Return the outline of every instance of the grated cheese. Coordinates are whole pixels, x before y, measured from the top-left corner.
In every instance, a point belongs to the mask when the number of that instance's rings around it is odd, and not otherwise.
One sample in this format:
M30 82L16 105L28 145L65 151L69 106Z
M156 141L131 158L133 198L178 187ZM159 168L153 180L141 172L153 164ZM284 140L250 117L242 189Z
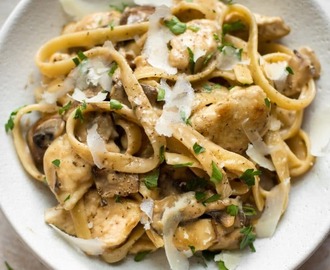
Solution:
M87 129L87 144L89 148L95 164L101 170L104 166L101 159L100 154L107 152L106 146L104 141L98 133L97 131L98 125L94 124L91 128Z

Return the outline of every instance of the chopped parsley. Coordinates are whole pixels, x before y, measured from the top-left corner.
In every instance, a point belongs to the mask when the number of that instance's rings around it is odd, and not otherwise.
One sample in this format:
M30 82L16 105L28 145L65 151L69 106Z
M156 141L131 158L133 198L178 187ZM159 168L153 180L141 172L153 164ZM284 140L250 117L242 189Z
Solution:
M117 11L121 13L123 13L123 12L128 5L123 3L122 2L121 6L117 5L109 5L109 7L113 10Z
M8 120L5 125L5 130L7 133L14 128L14 122L15 116L16 116L18 112L22 107L21 107L17 109L12 112L11 113Z
M70 193L65 199L64 202L68 201L71 197Z
M77 54L77 57L74 57L72 60L75 64L77 66L83 61L87 59L87 56L81 51L80 50Z
M190 180L186 182L185 190L188 191L195 191L200 189L204 189L206 187L207 183L205 180L206 179L196 177L194 178L188 179Z
M5 265L7 269L8 270L14 270L9 264L6 260L5 263Z
M114 30L114 25L115 27L114 20L111 20L109 24L107 25L110 27L111 31Z
M200 29L201 28L195 25L190 25L192 26L188 26L187 28L192 31L194 32L198 32Z
M270 99L269 98L265 98L264 100L265 102L265 104L269 109L271 105Z
M196 248L193 246L189 246L190 249L193 255L196 251Z
M294 72L290 66L288 66L287 65L286 70L289 74L294 75Z
M224 44L219 46L218 45L218 50L225 55L234 56L240 61L241 61L242 57L243 48L237 48L231 44Z
M236 216L237 215L239 211L239 207L236 205L232 205L234 204L227 206L226 209L226 213L227 213L232 216Z
M221 270L228 270L228 269L225 265L224 261L220 260L217 265L218 265L218 269Z
M193 162L186 162L188 163L174 164L173 166L174 168L178 168L189 167L193 165Z
M221 171L218 167L216 163L213 160L211 165L212 167L212 174L210 180L214 183L216 184L221 182L222 181L223 175Z
M195 67L194 54L190 47L187 47L189 58L189 62L190 70L191 74L193 74L195 70Z
M217 89L221 87L221 85L216 83L217 84L209 84L205 83L203 86L203 88L206 92L210 92L215 89Z
M223 37L227 34L231 32L237 31L239 30L243 30L245 29L245 25L240 21L234 21L236 22L229 23L225 23L222 28L222 35Z
M254 252L256 251L254 246L253 243L254 242L256 238L256 234L253 233L253 228L250 224L250 226L242 228L240 231L241 234L243 234L243 237L240 243L240 249L245 249L248 245L252 252Z
M193 146L194 153L196 154L200 154L204 152L205 152L205 148L200 145L196 142Z
M215 194L205 200L204 199L203 203L205 206L206 204L214 202L219 200L221 197L219 194Z
M119 101L115 99L111 99L110 102L110 109L117 110L119 110L123 108L123 104L119 102Z
M74 119L80 119L80 120L82 123L84 119L83 116L83 112L87 107L87 105L85 101L83 101L83 103L79 106L78 107L75 112Z
M121 203L122 197L121 196L116 194L114 197L116 203Z
M144 176L143 181L146 186L149 190L156 188L158 186L159 170L157 169L148 173Z
M254 207L253 207L249 205L243 205L242 209L246 217L247 216L252 216L257 215L257 212Z
M165 99L165 89L160 87L158 88L157 101L164 101Z
M145 259L145 257L152 251L143 251L138 253L137 253L134 258L135 263L136 262L139 262Z
M187 28L187 25L179 20L176 16L174 16L169 20L165 20L164 22L166 27L168 27L173 34L177 35L181 34L185 32Z
M52 161L52 164L57 167L61 167L60 166L61 161L58 159L56 159Z
M206 198L206 194L207 193L198 191L196 192L195 193L195 197L198 202L203 202Z
M117 69L118 67L118 66L117 62L113 62L112 64L111 62L110 68L108 74L111 78L112 77Z
M261 171L252 169L247 169L239 178L246 184L250 187L254 186L255 184L255 176L257 176L261 175Z
M72 102L70 101L66 104L62 106L64 107L61 107L58 111L60 115L64 115L71 107L72 106Z
M222 197L218 194L215 194L207 198L207 194L204 192L197 191L196 193L195 191L195 197L197 201L201 203L205 206L206 204L214 202L220 199Z
M212 58L214 54L214 52L207 54L203 62L203 65L206 66Z
M159 157L160 163L164 162L165 158L165 146L164 145L160 147L159 153Z
M215 41L220 42L220 39L218 34L216 33L214 33L213 36Z

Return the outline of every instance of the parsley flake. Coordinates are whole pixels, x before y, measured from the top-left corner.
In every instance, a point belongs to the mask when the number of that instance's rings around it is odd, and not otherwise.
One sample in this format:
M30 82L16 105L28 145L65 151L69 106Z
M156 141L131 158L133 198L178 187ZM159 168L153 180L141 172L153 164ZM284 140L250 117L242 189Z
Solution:
M228 270L228 269L225 265L224 261L220 260L218 263L218 269L221 270Z
M294 72L290 66L288 66L287 65L286 70L290 75L294 75Z
M110 109L117 110L119 110L123 108L122 102L121 104L118 100L114 99L111 99L110 102Z
M65 199L64 202L68 201L71 197L70 193Z
M194 178L188 179L190 180L186 182L185 190L188 191L195 191L200 189L204 189L206 187L207 183L205 180L206 179L196 177Z
M211 165L212 167L212 174L210 180L214 183L216 184L221 182L222 181L223 175L221 171L218 167L216 163L213 160Z
M5 265L7 269L8 270L14 270L9 264L6 260L5 263Z
M58 159L56 159L52 161L52 164L57 167L61 167L60 166L61 161Z
M71 107L72 106L72 102L70 101L66 104L62 106L64 107L61 107L58 111L60 115L64 115Z
M269 109L271 105L270 99L269 98L265 98L264 100L265 102L265 104Z
M189 246L190 249L193 255L196 251L196 248L193 246Z
M146 186L149 190L156 188L158 186L159 170L154 170L148 173L144 176L143 181Z
M200 154L206 151L205 148L200 145L196 142L193 146L194 153L196 154Z
M122 197L121 196L116 194L114 197L116 203L121 203Z
M158 101L164 101L165 99L165 93L166 93L164 88L159 87L158 89L157 100Z
M236 205L232 205L234 204L227 206L226 209L226 213L227 213L232 216L236 216L238 214L239 210L238 206Z
M195 25L191 25L187 27L188 29L194 32L198 32L200 29L201 28Z
M195 193L195 197L198 202L203 202L206 198L206 193L198 191L196 192Z
M186 162L188 163L174 164L173 166L174 168L178 168L189 167L193 165L193 162Z
M111 62L110 68L108 74L111 78L112 77L117 69L118 67L118 66L117 62L113 62L112 64Z
M136 262L139 262L145 259L145 257L152 251L143 251L138 253L137 253L134 258L135 263Z
M159 156L160 163L164 162L165 158L165 146L164 145L160 147Z
M13 130L14 126L14 122L15 116L16 116L18 112L22 107L21 107L17 109L12 112L11 113L8 120L5 125L5 130L7 134L10 130Z
M83 101L83 103L79 106L77 108L75 112L74 119L80 119L80 120L82 123L84 119L83 116L83 112L87 107L87 105L85 101Z
M222 35L224 36L229 33L232 32L240 30L244 30L245 29L245 25L240 21L234 21L236 22L229 23L225 23L222 28Z
M247 216L253 216L257 215L257 212L255 208L251 206L247 205L243 205L242 209L246 217Z
M215 194L205 200L204 199L203 203L205 206L206 204L214 202L219 200L221 197L219 194Z
M195 67L194 54L190 47L187 47L188 52L189 56L189 62L190 70L191 74L193 74L195 70Z
M110 27L111 31L114 30L114 25L115 27L114 20L111 20L109 24L107 25Z
M185 32L187 28L187 25L179 20L176 16L174 16L169 20L165 20L164 22L166 27L168 27L173 34L177 35L181 34Z
M250 187L254 186L255 184L255 176L257 176L261 175L261 171L252 169L247 169L239 178L246 184Z
M245 227L240 230L240 233L243 234L243 237L240 243L240 249L245 249L248 245L252 252L254 252L256 251L254 246L253 243L254 242L256 238L256 234L253 233L253 227L251 226L247 226L249 227Z

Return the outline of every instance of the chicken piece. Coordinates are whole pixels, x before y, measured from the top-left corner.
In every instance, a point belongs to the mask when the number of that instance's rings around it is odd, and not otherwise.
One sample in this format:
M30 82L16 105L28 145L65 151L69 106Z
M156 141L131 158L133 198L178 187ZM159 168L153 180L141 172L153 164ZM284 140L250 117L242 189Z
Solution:
M178 250L189 250L192 245L196 251L205 250L215 243L216 238L216 234L213 228L212 219L201 219L196 221L190 222L178 227L174 235L173 240L174 244Z
M217 224L214 226L217 236L216 243L208 249L212 251L229 250L239 249L241 240L242 238L242 234L240 233L241 227L228 229L221 225L221 224Z
M85 195L84 200L87 219L90 226L92 238L98 238L105 243L105 247L110 248L115 247L125 242L134 228L136 227L140 220L141 214L139 203L129 199L123 198L118 202L113 198L101 198L96 190L91 190Z
M57 138L47 149L44 156L44 166L46 178L50 189L55 195L57 199L63 206L67 210L71 210L93 184L91 166L79 156L75 152L71 146L66 134Z
M249 142L250 142L244 130L245 129L256 131L262 136L265 134L268 129L268 124L269 108L266 106L265 101L266 95L260 87L256 86L245 88L237 87L228 92L227 97L222 100L201 109L191 116L191 121L193 128L209 139L227 150L242 154L247 148Z
M315 79L319 78L321 70L320 63L315 54L309 47L303 47L294 51L294 54L287 65L293 70L294 74L289 74L286 81L286 85L281 92L285 95L290 97L299 94L304 86L313 78Z
M259 40L262 41L270 41L279 39L289 34L290 30L289 26L287 26L282 18L278 17L265 16L263 15L258 14L254 14L258 27L258 32Z
M132 174L116 172L104 169L98 169L97 167L93 167L93 172L94 178L96 185L97 190L100 196L104 198L110 198L116 195L121 196L127 196L133 193L137 193L139 189L139 176L136 174Z
M43 160L45 152L51 143L58 137L64 133L65 127L65 121L58 115L52 115L54 116L44 117L37 121L29 130L27 134L27 141L29 149L37 168L41 171L43 171Z
M113 10L110 10L112 11L95 13L86 16L81 19L81 20L77 22L71 23L65 26L61 34L65 34L72 33L86 30L90 30L104 27L115 26L119 25L119 21L121 17L121 13L117 11Z
M169 62L172 66L177 68L181 70L187 70L189 67L189 55L188 48L190 48L194 55L194 62L196 63L195 67L197 68L199 64L204 62L206 56L215 51L217 47L217 43L213 36L218 30L218 25L216 22L204 19L200 20L193 20L187 23L187 29L184 33L173 38L170 42L171 49L169 53Z
M138 23L144 22L149 20L149 16L153 14L155 10L155 8L151 6L138 6L134 7L127 7L122 14L120 20L120 25L126 25Z

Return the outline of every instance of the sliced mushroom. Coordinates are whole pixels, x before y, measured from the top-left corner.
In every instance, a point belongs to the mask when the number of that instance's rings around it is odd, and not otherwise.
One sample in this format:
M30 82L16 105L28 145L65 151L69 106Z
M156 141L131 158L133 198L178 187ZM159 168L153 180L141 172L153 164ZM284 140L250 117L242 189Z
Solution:
M139 178L137 174L132 174L117 172L112 171L104 169L98 169L97 167L93 167L93 173L95 182L97 190L100 196L104 198L110 198L116 196L116 195L121 196L127 196L133 193L137 193L139 189Z
M144 22L148 20L150 15L154 13L155 9L154 7L148 6L139 6L135 7L127 7L123 13L120 19L120 25L126 25L131 24Z
M43 171L43 160L44 154L46 150L53 141L58 137L63 134L65 127L65 122L60 116L56 115L51 116L46 118L42 118L33 125L29 130L27 134L27 140L28 146L35 163L39 170Z

